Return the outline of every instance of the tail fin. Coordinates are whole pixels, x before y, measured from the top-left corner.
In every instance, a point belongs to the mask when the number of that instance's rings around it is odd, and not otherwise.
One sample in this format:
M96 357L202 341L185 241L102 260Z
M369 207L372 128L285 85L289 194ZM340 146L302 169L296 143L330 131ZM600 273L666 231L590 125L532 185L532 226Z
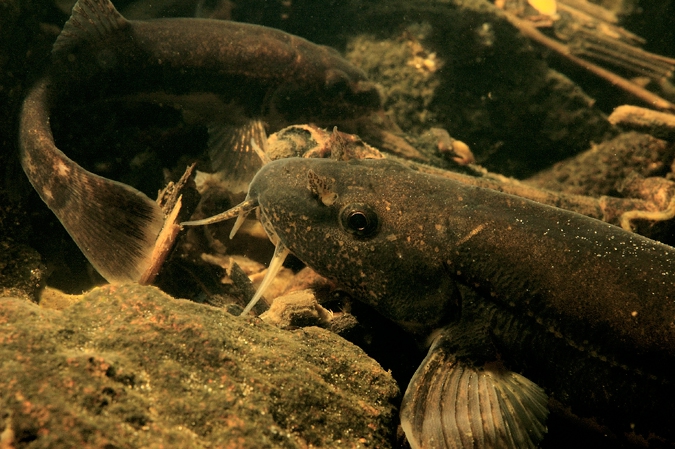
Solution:
M32 88L24 103L20 119L20 141L21 163L31 183L48 206L55 214L87 258L101 275L111 283L137 282L149 266L155 243L164 223L164 214L157 204L142 193L127 185L104 178L87 171L70 159L55 146L49 123L49 78L45 78Z

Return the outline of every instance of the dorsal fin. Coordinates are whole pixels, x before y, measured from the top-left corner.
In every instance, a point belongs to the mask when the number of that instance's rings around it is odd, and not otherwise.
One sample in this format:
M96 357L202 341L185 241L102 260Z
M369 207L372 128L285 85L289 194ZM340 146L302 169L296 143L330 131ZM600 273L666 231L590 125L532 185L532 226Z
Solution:
M83 42L100 39L102 39L118 30L125 28L129 22L117 11L112 3L108 0L78 0L73 8L71 16L64 26L64 27L53 46L52 51L52 55L56 57L70 53L76 47Z

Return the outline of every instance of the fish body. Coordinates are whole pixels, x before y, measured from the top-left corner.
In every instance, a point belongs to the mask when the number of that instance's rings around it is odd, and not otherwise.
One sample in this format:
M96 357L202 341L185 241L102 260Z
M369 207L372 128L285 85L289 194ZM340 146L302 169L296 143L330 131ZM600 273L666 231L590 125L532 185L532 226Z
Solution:
M24 102L20 118L19 141L21 163L31 183L99 273L110 282L138 282L151 264L156 240L165 223L163 213L155 202L133 188L93 174L82 168L57 148L50 126L51 113L62 104L80 101L84 103L127 97L176 103L186 110L194 109L209 131L209 150L214 168L235 185L248 182L259 166L259 157L249 148L252 137L262 146L265 133L263 120L277 126L296 121L332 122L365 114L380 107L379 93L360 70L341 58L337 51L268 27L207 19L161 19L142 21L127 21L108 0L79 0L53 47L51 65L44 77L33 86Z
M107 0L80 0L53 47L51 77L58 87L58 96L66 98L72 95L96 98L154 92L177 95L208 93L218 96L224 104L236 103L248 117L262 117L274 113L279 114L286 122L334 120L365 113L380 108L379 94L362 71L349 63L334 49L312 43L300 37L264 26L211 19L177 18L136 21L124 19Z
M420 173L391 160L361 160L295 159L278 160L264 166L249 187L249 197L258 201L261 219L285 247L307 264L418 337L433 337L431 350L410 383L402 409L402 425L413 447L535 447L545 434L547 396L559 401L580 417L592 417L619 434L657 435L672 441L675 437L675 388L671 380L675 362L675 249L594 219L496 191L464 185L448 179ZM328 205L311 186L317 178L335 195Z

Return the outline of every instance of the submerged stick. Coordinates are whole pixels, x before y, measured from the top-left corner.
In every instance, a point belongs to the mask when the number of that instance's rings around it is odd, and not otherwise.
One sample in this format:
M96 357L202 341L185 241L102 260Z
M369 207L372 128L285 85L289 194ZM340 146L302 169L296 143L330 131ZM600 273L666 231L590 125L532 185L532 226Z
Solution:
M543 34L532 25L510 13L505 12L506 18L527 37L537 42L554 51L578 66L593 73L634 96L640 99L653 107L664 110L675 111L675 104L674 104L628 80L613 73L591 62L577 56L573 55L569 47Z

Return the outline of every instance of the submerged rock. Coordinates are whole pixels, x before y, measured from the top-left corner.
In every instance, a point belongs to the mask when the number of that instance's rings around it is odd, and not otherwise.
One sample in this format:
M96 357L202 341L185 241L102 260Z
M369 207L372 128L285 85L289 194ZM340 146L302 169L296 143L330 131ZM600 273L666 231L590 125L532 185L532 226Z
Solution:
M398 418L393 403L400 392L391 376L356 346L325 330L313 327L284 332L259 321L237 318L220 309L170 297L153 287L129 286L96 288L80 301L60 311L48 309L18 298L0 298L0 440L9 447L224 447L391 447Z

